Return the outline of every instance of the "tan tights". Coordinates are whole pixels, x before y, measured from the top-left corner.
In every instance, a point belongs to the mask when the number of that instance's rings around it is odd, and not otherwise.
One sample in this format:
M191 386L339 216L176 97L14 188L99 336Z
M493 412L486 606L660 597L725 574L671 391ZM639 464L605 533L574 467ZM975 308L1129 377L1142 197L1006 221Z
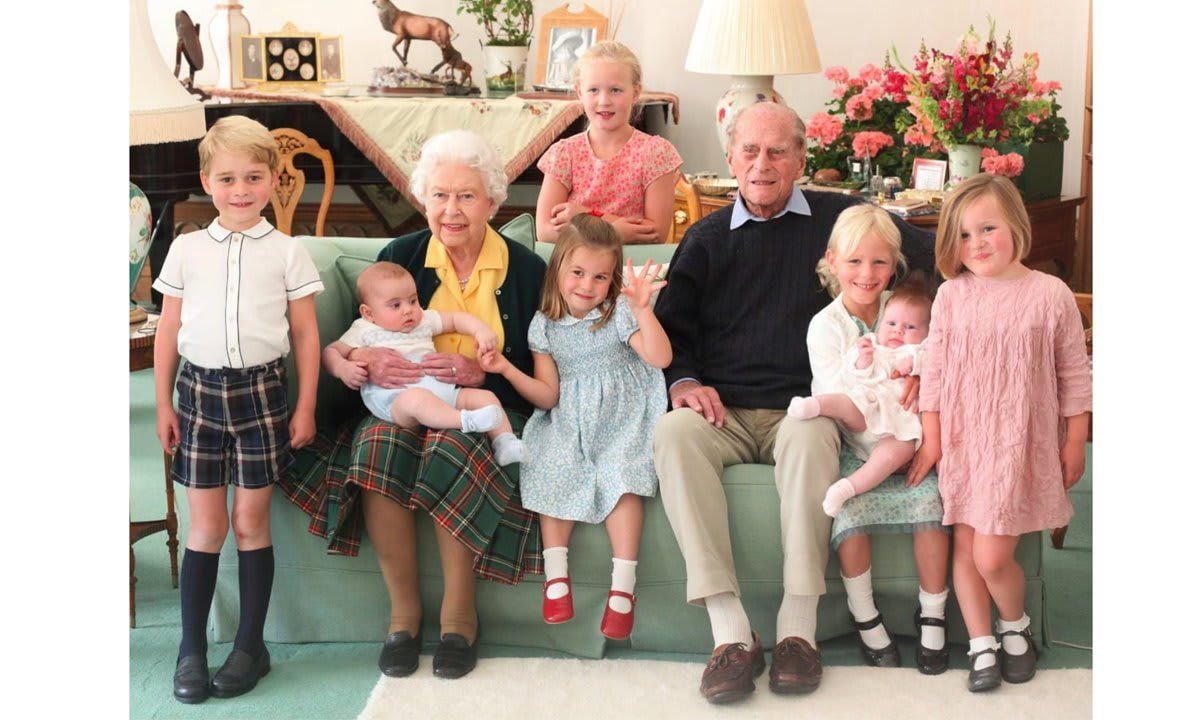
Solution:
M420 630L422 613L418 586L415 517L414 512L379 493L364 490L362 497L367 533L375 549L391 604L388 633L405 630L415 634ZM472 551L438 525L436 531L444 581L444 591L440 617L441 634L459 633L473 644L477 631L477 618L475 609L473 559Z

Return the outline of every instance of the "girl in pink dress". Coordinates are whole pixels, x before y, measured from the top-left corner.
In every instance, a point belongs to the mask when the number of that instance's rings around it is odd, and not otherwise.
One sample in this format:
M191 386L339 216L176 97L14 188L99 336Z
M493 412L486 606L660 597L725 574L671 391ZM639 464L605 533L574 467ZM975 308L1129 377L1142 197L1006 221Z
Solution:
M545 176L537 202L537 238L544 242L557 242L559 229L578 213L589 213L612 223L625 243L663 243L669 232L674 206L674 186L683 160L668 140L641 132L629 123L641 89L641 68L636 56L625 46L614 41L603 41L589 48L574 66L574 89L583 104L588 121L588 130L553 144L536 164Z
M1024 606L1025 578L1014 554L1021 534L1067 525L1074 512L1066 491L1082 477L1092 392L1081 319L1070 289L1058 278L1027 268L1022 262L1031 247L1030 222L1017 188L1006 178L981 173L960 184L949 197L941 215L935 249L937 269L947 278L935 298L920 387L923 439L908 476L921 478L936 462L946 524L953 524L953 583L970 639L968 689L974 692L994 689L1003 681L1026 682L1035 674L1037 655ZM998 643L990 628L992 601L998 609Z

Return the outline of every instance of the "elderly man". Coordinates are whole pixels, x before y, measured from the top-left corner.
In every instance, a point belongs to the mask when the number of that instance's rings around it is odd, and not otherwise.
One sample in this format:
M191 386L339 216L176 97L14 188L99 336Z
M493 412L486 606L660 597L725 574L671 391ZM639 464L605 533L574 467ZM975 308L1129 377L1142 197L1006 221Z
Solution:
M663 416L655 428L654 455L664 506L687 566L687 601L708 609L715 648L701 680L701 692L710 702L723 703L744 697L754 690L753 678L765 668L762 644L741 603L731 548L726 497L719 477L725 466L741 463L774 463L782 526L784 597L779 611L769 686L773 692L793 694L813 691L821 681L822 667L815 640L817 601L824 592L831 522L820 506L827 489L838 477L839 436L834 421L783 422L790 397L811 395L811 371L806 342L809 320L830 301L815 272L838 214L857 200L836 193L804 193L794 187L805 166L805 127L793 110L773 103L759 103L741 111L732 124L726 159L739 185L737 201L697 222L684 236L655 309L671 340L675 359L666 372L672 411ZM900 221L904 253L913 267L933 267L931 236Z

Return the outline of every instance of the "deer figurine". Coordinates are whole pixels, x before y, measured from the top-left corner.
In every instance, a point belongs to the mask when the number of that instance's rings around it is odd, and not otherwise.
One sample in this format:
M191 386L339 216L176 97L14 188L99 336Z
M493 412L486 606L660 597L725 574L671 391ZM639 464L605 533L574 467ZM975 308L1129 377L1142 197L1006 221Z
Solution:
M431 74L435 73L444 66L447 77L452 81L455 77L454 73L457 69L460 74L457 82L461 85L468 86L472 84L472 66L464 60L460 51L448 44L442 51L442 61L432 68Z
M372 4L376 7L381 25L385 30L394 34L396 38L392 48L403 66L407 69L407 57L411 39L430 40L442 50L444 55L452 37L452 27L446 22L438 18L420 15L398 9L390 0L372 0ZM396 49L403 43L403 51Z

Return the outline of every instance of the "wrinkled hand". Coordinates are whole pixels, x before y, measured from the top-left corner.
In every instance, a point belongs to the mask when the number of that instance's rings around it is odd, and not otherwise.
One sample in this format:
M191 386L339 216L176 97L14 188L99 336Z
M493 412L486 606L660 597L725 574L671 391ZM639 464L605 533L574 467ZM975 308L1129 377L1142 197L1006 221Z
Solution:
M899 398L901 406L906 410L917 412L918 398L919 400L920 377L915 375L908 375L903 389ZM893 380L903 376L894 369L890 376Z
M726 419L726 409L714 387L700 385L694 381L686 381L675 385L670 391L671 407L675 409L687 407L701 414L709 423L718 428L724 427Z
M914 359L910 356L904 356L897 361L894 366L894 372L898 374L899 377L906 377L911 376L914 363Z
M570 202L564 202L554 205L551 209L550 214L552 223L556 228L568 223L575 215L589 211L580 205Z
M381 387L388 388L398 388L418 382L425 373L420 365L409 361L396 351L385 348L376 347L366 349L367 354L366 358L369 381Z
M1070 489L1080 480L1085 469L1085 463L1086 457L1084 444L1080 443L1067 442L1062 446L1060 459L1065 489Z
M311 443L315 437L316 431L314 415L312 412L294 412L289 423L290 445L291 449L299 449Z
M334 373L335 377L342 381L348 388L356 390L361 388L368 378L368 363L365 361L346 360L337 367Z
M178 415L173 407L164 407L157 410L156 433L164 452L173 454L181 439Z
M490 329L486 329L479 332L474 335L474 339L477 347L477 354L481 354L495 349L498 342L498 337L496 333Z
M612 222L613 227L618 231L625 243L633 244L644 243L652 243L659 240L658 231L650 220L639 218L632 219L622 217Z
M911 460L905 483L906 487L913 487L920 484L940 459L940 441L930 441L926 438Z
M640 276L634 271L632 259L627 259L624 276L628 279L627 285L620 290L629 300L631 309L636 311L649 307L653 294L667 284L665 280L657 280L662 267L661 263L656 264L651 267L651 260L648 259L642 268Z
M501 374L512 364L499 351L493 349L479 355L479 364L482 370L489 373Z
M477 362L457 353L430 353L425 356L420 365L427 375L446 383L469 387L478 387L482 385L486 376L484 372Z

